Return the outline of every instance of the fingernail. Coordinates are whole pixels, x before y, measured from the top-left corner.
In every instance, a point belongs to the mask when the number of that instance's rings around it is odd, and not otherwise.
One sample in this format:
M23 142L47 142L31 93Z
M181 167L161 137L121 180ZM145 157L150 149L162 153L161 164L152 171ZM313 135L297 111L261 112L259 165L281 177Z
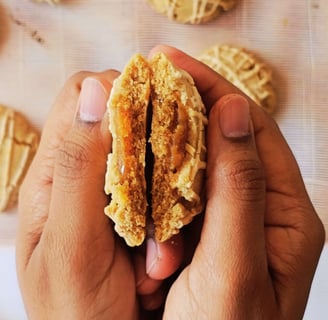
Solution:
M89 122L96 122L101 121L106 110L106 106L108 98L108 93L104 86L103 86L101 82L94 78L89 77L84 80L82 84L80 95L79 104L79 117L82 121Z
M220 111L220 127L223 135L228 138L239 138L244 137L250 135L250 115L249 104L246 98L240 95L236 94L232 94L223 98L221 102Z
M149 274L152 270L156 264L158 260L158 250L157 245L154 239L152 238L148 238L146 244L147 248L146 249L146 273Z

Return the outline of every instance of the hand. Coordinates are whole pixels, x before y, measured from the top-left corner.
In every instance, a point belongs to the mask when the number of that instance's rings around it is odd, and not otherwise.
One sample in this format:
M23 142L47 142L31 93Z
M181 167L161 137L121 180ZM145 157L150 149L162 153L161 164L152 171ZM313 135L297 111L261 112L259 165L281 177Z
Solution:
M153 50L152 54L158 51L166 53L176 65L187 71L192 75L208 109L209 121L207 138L208 152L207 185L207 206L200 238L191 261L183 270L172 286L167 297L163 319L301 319L305 308L312 280L325 238L323 226L314 209L305 189L297 163L274 121L249 99L247 99L234 87L208 68L180 51L169 47L159 46Z
M137 294L141 295L142 304L148 309L157 308L163 301L165 296L161 287L161 279L170 275L180 263L181 251L181 242L177 236L175 243L169 242L157 245L157 251L152 250L152 240L148 240L149 250L132 250L124 245L122 240L114 233L112 223L104 214L104 208L107 204L108 200L104 193L104 183L107 155L111 148L111 138L108 132L107 116L103 118L106 108L106 104L113 81L118 75L114 70L97 74L86 72L79 73L69 80L56 100L43 131L40 147L21 189L19 203L19 227L17 241L17 271L25 306L30 319L136 319L142 310L137 303Z

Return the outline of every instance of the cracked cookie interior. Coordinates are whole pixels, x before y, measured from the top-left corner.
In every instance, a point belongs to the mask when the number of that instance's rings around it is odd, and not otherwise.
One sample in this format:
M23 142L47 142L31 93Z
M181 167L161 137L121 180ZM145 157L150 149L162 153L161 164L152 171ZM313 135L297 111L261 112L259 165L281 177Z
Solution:
M140 245L145 238L146 216L147 204L145 170L146 140L146 121L150 90L150 70L147 62L141 55L135 55L131 60L119 78L115 80L110 98L108 103L108 107L110 123L110 131L113 137L112 152L108 157L105 191L111 195L111 200L109 205L105 208L105 212L115 223L115 229L119 235L123 237L130 246Z
M185 225L191 222L193 217L202 211L204 203L202 197L203 177L206 166L205 127L207 121L205 115L205 108L191 76L187 73L177 68L168 60L164 54L156 54L150 62L152 72L151 85L152 117L151 136L150 140L154 157L154 163L151 194L152 198L152 216L155 227L155 236L158 241L165 241L175 234Z
M190 75L174 66L163 53L158 53L148 63L141 55L135 55L114 84L108 104L110 127L113 139L112 151L108 157L105 190L111 197L109 205L105 208L105 212L114 222L117 233L124 238L128 245L135 246L142 244L146 235L146 229L155 230L155 238L159 241L165 241L175 234L197 214L202 211L204 204L202 195L204 174L206 165L205 131L206 120L205 109L198 92ZM146 127L148 115L151 123L150 128Z

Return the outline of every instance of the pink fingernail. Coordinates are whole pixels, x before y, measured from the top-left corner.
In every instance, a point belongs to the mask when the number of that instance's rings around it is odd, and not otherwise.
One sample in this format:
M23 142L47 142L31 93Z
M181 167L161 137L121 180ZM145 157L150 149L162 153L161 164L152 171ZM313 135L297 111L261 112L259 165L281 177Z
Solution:
M154 239L152 238L148 238L150 239L147 239L146 258L146 273L149 274L152 270L156 264L158 260L158 250L157 245Z
M81 90L80 94L79 105L79 117L82 121L89 122L96 122L101 121L106 110L106 106L108 98L108 93L104 87L101 82L94 78L89 77L83 81Z
M250 135L250 117L249 104L247 100L243 96L235 94L230 95L225 97L222 100L220 108L220 127L222 132L225 137L230 138L239 138L244 137Z

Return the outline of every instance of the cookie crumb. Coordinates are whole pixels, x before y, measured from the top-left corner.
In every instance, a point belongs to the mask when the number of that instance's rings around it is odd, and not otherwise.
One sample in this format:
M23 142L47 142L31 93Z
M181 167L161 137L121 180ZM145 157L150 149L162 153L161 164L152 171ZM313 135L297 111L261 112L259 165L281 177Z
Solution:
M45 43L45 39L40 35L38 30L32 28L23 21L22 21L18 19L12 15L10 15L10 19L11 19L13 23L22 28L31 38L33 40L42 45L43 44Z

